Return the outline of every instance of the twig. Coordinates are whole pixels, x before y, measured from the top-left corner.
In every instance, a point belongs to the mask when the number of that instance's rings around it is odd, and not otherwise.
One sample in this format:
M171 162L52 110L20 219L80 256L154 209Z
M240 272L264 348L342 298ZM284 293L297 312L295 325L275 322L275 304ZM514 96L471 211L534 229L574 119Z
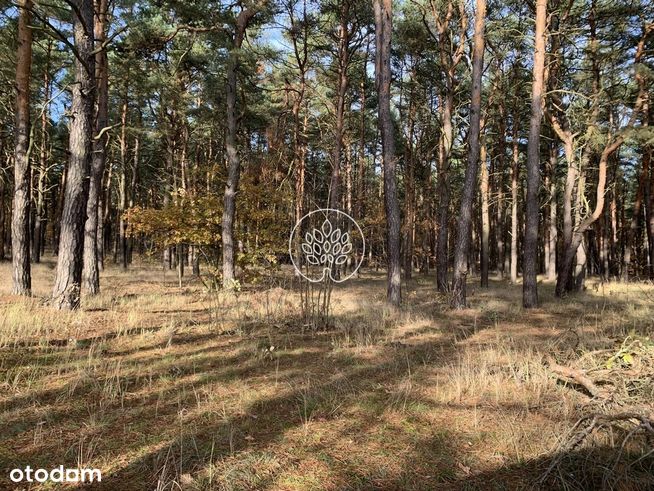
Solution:
M614 464L613 469L619 459L627 442L632 436L638 432L644 432L654 435L654 422L649 417L642 414L631 412L624 412L611 415L598 413L588 415L583 417L578 420L568 434L566 441L559 448L556 456L546 470L540 477L539 482L542 484L556 467L559 465L564 456L581 444L594 430L611 425L617 422L630 422L635 425L621 444L619 453ZM591 422L580 430L579 430L587 421Z

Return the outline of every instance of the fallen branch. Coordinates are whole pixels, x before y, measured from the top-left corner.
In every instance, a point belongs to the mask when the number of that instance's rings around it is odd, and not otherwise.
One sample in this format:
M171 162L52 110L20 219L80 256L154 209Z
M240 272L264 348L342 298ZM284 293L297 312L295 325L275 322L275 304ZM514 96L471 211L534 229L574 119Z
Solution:
M587 376L586 372L582 370L564 366L557 364L552 358L548 362L550 370L560 379L566 382L570 382L571 381L581 386L595 398L605 400L611 399L611 393L608 391L596 385L594 381Z

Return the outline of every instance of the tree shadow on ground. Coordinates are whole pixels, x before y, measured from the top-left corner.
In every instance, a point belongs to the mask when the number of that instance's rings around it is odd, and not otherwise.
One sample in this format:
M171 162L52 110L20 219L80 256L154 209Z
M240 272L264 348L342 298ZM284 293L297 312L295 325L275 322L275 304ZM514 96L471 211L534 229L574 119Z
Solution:
M326 368L328 372L307 377L307 371L291 372L274 396L255 399L240 414L225 419L210 417L194 431L168 441L163 449L147 453L116 472L109 475L93 489L115 489L127 482L134 482L134 476L142 476L146 480L132 489L150 489L180 481L185 474L195 474L210 462L253 452L264 452L274 446L283 446L288 433L304 433L303 454L314 456L326 466L330 483L338 489L377 487L398 479L411 482L413 472L421 469L402 470L386 468L388 461L372 467L369 473L361 474L354 463L348 462L347 450L357 445L357 441L368 440L384 422L383 413L389 407L419 403L418 397L403 401L401 396L389 396L378 389L382 385L388 387L404 376L406 359L434 349L433 345L412 347L413 354L399 350L382 363L353 364L351 359L333 355L310 353L289 361L292 366ZM411 436L409 454L431 464L425 474L429 482L450 478L456 451L452 444L454 436L446 427L434 427L428 439L418 434ZM256 481L255 487L242 489L275 489L276 475ZM315 439L313 434L321 425L337 425L339 430ZM378 441L380 455L397 450L397 441ZM229 377L237 378L246 374L250 380L256 372L246 370L229 372ZM387 428L385 435L391 435L395 431L406 438L401 428Z
M74 467L87 461L109 464L102 481L91 488L105 490L180 489L232 489L527 489L552 457L475 472L465 462L468 436L437 414L444 409L411 389L415 381L414 366L447 367L460 344L481 330L496 326L492 319L484 319L471 332L468 325L444 324L433 337L408 336L399 343L377 344L380 338L363 339L361 350L344 350L334 346L334 338L343 338L344 330L302 334L291 331L256 330L248 336L225 336L218 333L194 333L192 329L173 339L171 351L159 343L120 356L139 355L137 359L123 362L137 371L116 380L94 373L92 365L73 386L15 397L2 406L12 413L3 412L0 442L11 440L13 451L0 450L0 470L27 464L47 467L62 464ZM573 486L604 485L609 481L595 477L602 467L602 450L572 452L563 458L560 472L541 484L541 489L582 489L603 489ZM359 317L346 314L335 317L343 327L371 321L363 312ZM35 428L40 426L46 408L47 442L38 441ZM633 482L653 486L645 477L612 482L617 485ZM427 317L435 312L433 303L416 312ZM639 468L652 471L651 456L640 461ZM43 411L23 417L18 412L40 406ZM220 476L212 483L206 471L214 466ZM119 361L114 354L99 356L103 363ZM455 325L464 331L460 337L447 330ZM76 350L78 362L84 361L85 349ZM381 325L371 331L383 337L385 327ZM0 487L11 488L1 473ZM464 314L453 319L458 323L468 321ZM589 466L581 475L577 468L583 464Z

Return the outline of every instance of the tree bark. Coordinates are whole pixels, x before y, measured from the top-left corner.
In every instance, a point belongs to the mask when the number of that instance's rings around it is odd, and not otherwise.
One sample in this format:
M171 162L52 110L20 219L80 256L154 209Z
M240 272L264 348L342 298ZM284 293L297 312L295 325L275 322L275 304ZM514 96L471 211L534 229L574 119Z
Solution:
M545 34L547 10L547 0L537 0L536 5L535 49L534 56L530 128L528 144L527 172L526 218L523 249L523 307L532 308L538 305L537 282L539 211L538 192L540 185L540 131L542 118L544 75L545 49Z
M466 282L468 271L467 259L470 246L470 238L472 218L472 208L475 192L479 165L480 149L481 93L481 87L485 38L484 29L486 10L486 0L476 0L475 26L473 44L472 91L470 109L470 122L468 160L466 170L458 223L458 228L455 251L454 272L451 303L454 308L466 308Z
M376 80L379 103L379 126L382 142L382 155L384 174L384 201L387 224L387 302L397 308L401 302L400 230L401 226L400 210L397 196L395 148L392 119L390 110L391 92L391 47L392 25L392 0L374 0L376 55Z
M77 309L80 305L80 293L83 259L84 230L88 192L88 178L92 150L94 94L95 90L95 62L94 58L93 21L94 10L92 0L75 0L73 12L74 26L74 39L77 55L74 60L75 78L72 87L71 121L69 143L70 154L61 222L58 258L53 293L53 305L59 309Z
M15 139L14 179L15 183L12 218L12 264L13 278L12 294L31 296L30 233L29 219L30 215L30 191L31 185L29 156L31 144L30 137L30 79L32 60L32 31L30 27L32 0L22 0L17 3L19 8L18 31L18 42L16 76Z
M237 94L237 74L240 64L238 51L240 50L248 24L257 11L255 7L249 7L242 10L237 17L232 46L227 66L227 133L225 139L225 144L228 161L228 173L224 196L224 207L222 220L223 270L223 288L230 289L234 287L235 275L234 252L234 221L236 210L236 198L240 176L240 160L236 146L237 128L236 102Z
M98 294L100 290L99 271L99 256L98 249L103 245L98 242L99 204L102 191L102 180L104 173L108 137L106 130L108 123L108 59L106 50L102 45L106 38L108 0L95 0L95 9L94 30L98 52L95 56L96 67L95 72L97 83L97 108L95 126L96 138L93 142L93 153L89 183L89 193L86 212L87 216L85 224L83 281L84 287L89 294L94 295Z

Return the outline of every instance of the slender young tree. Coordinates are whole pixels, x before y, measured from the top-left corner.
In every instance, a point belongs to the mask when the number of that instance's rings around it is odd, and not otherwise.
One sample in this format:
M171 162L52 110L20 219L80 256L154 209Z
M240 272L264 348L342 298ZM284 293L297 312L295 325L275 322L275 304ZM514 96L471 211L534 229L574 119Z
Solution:
M103 246L98 241L98 230L99 216L98 205L102 191L102 178L104 173L106 154L108 115L108 60L106 48L103 44L106 38L108 0L95 0L95 13L94 28L97 50L95 57L96 64L95 69L97 85L97 98L95 126L96 135L93 144L93 153L89 183L89 194L87 204L84 243L84 256L83 275L84 287L89 294L94 295L100 292L98 248Z
M0 261L4 261L5 257L5 220L6 216L5 209L5 204L6 184L4 176L0 176ZM2 155L4 148L4 139L0 139L0 155Z
M555 280L556 276L556 254L558 230L557 229L557 196L556 169L558 158L558 144L552 142L549 149L550 153L549 160L549 185L547 190L549 194L549 204L548 208L549 214L548 224L547 251L550 255L547 259L547 278L551 281Z
M351 33L349 29L348 24L350 13L350 0L341 0L339 3L339 22L337 32L337 82L335 112L336 119L332 163L332 171L330 181L329 208L335 209L339 208L340 200L341 177L340 172L345 126L345 113L346 97L349 81L348 67L350 62L350 41Z
M30 149L30 79L32 60L32 30L30 26L32 4L32 0L22 0L18 2L19 8L18 31L18 41L16 73L16 88L17 92L15 110L15 154L14 163L15 189L13 202L12 229L13 294L31 296L30 233L29 219L30 215L30 191L31 183L29 157Z
M458 224L458 231L455 250L454 273L451 303L454 308L466 308L466 281L468 270L468 254L470 246L470 236L472 220L472 209L475 193L479 165L480 149L481 93L485 38L484 29L486 10L486 0L476 0L475 22L473 44L472 93L471 97L468 159L462 196Z
M307 108L308 102L306 95L307 85L307 76L309 69L309 50L310 22L307 12L307 0L302 0L301 17L296 18L296 8L297 0L291 0L283 5L289 16L290 26L288 33L293 49L293 58L295 62L298 76L298 80L294 91L295 95L292 102L293 130L292 136L293 148L293 158L295 173L295 221L299 221L304 215L307 145L306 135L308 123L308 112Z
M480 287L489 287L489 259L490 216L489 209L490 193L489 172L487 162L487 149L484 136L481 137L480 159L481 175L480 184L481 206L481 219L482 227L481 231L480 258L480 274L481 272Z
M93 114L95 91L95 61L93 31L93 19L94 15L93 0L76 0L70 3L74 6L73 11L75 56L74 61L74 82L71 87L72 91L71 116L69 144L70 153L61 219L61 225L56 272L53 293L53 305L59 309L77 309L80 304L80 289L82 276L83 258L84 230L88 192L88 177L92 154Z
M515 108L512 118L512 155L511 178L511 232L510 255L510 264L509 266L511 283L516 284L518 276L518 195L519 173L518 119L518 112Z
M649 271L649 279L654 281L654 165L650 164L650 181L649 198L646 205L647 210L646 211L647 220L646 233L648 239ZM651 160L652 152L651 147L646 150L650 153L649 157Z
M523 307L532 308L538 306L537 279L539 214L538 192L540 185L540 133L542 117L545 55L545 36L547 9L547 0L536 0L535 40L530 126L527 155L527 176L526 217L523 247Z
M376 55L375 59L376 71L376 81L378 96L379 127L382 141L382 156L384 175L384 202L387 225L386 237L387 247L387 302L391 305L397 307L401 302L400 230L401 226L400 209L397 194L395 149L392 118L390 109L391 67L392 13L392 0L374 0Z
M43 92L44 106L41 112L40 149L38 173L36 178L35 201L35 205L32 248L32 261L35 263L40 263L42 245L43 247L42 239L44 235L45 215L49 152L48 147L48 138L50 86L50 65L53 43L52 38L48 38L47 43L45 64L43 72Z

